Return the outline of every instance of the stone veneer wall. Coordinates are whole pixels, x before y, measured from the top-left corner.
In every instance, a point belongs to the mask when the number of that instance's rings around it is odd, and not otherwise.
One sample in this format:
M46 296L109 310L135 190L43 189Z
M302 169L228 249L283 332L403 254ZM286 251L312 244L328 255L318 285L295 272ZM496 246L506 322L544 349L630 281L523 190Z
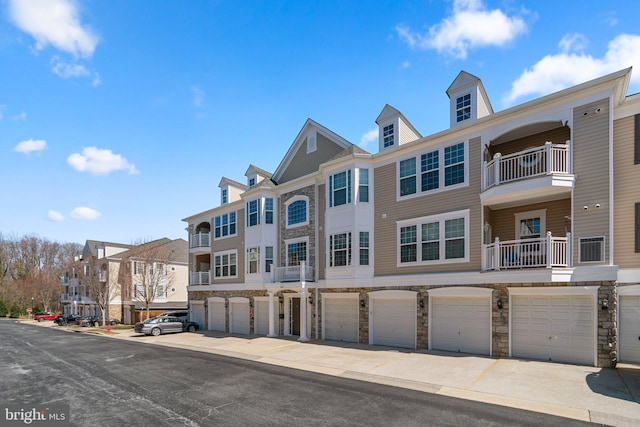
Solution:
M615 367L617 360L617 325L616 308L617 290L615 282L588 282L575 284L575 286L600 286L597 297L597 349L598 367ZM359 343L369 344L369 306L368 293L381 290L406 290L416 292L417 316L417 349L428 349L428 297L427 290L452 286L402 286L400 287L353 288L342 288L320 289L318 293L359 293L358 301L365 300L365 307L359 306ZM493 289L492 298L492 357L497 358L509 358L509 287L549 287L568 286L568 283L529 283L527 284L503 284L479 285L474 287ZM245 297L251 299L256 296L268 296L267 290L253 291L197 291L190 294L192 300L205 300L213 296L226 298L237 297ZM314 295L314 303L311 307L311 331L310 338L322 337L322 298L315 299L315 288L309 288L309 295ZM282 335L284 328L284 319L279 319L278 334ZM608 300L608 309L601 309L604 298ZM205 303L205 322L208 323L208 307ZM251 315L251 332L254 332L254 319ZM502 300L503 308L498 308L497 300ZM280 292L297 292L289 289L284 289ZM281 293L277 292L275 296L276 300ZM228 313L227 315L227 332L228 330ZM424 307L419 306L422 300Z
M286 266L287 258L287 249L285 244L285 240L305 237L308 237L307 250L307 265L316 268L314 261L316 257L315 251L316 247L316 243L315 239L316 235L316 225L315 210L316 206L315 193L315 187L312 185L282 195L280 198L279 209L279 226L281 231L278 266ZM307 216L308 214L308 224L303 226L287 228L287 210L285 204L291 198L299 195L308 197Z

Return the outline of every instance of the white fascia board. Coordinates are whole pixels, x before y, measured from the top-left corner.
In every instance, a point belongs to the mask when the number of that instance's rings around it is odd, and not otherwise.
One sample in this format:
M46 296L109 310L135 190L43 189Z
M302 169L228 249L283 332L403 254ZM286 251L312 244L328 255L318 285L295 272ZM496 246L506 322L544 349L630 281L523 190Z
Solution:
M618 277L617 279L619 283L640 283L640 268L620 268L618 271Z

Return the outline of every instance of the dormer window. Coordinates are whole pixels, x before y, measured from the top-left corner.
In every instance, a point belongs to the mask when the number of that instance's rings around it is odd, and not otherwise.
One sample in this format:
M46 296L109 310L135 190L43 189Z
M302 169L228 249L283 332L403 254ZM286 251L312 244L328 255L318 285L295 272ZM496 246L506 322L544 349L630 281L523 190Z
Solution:
M383 128L383 144L384 148L386 148L394 145L394 124L389 124Z
M256 178L254 177L250 178L249 177L248 183L249 187L251 187L255 185L256 183Z
M460 97L456 98L456 120L458 123L467 120L471 118L471 94L467 94Z
M226 189L222 189L221 194L221 203L223 204L227 204L228 202L228 190Z

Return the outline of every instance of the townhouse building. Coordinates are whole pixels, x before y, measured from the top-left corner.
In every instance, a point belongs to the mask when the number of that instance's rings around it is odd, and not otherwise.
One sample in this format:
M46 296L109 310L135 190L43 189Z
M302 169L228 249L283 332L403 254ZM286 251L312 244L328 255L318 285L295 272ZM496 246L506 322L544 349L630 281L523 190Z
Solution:
M84 316L102 316L101 306L108 307L107 317L127 324L131 324L146 317L147 305L151 316L170 310L185 310L187 306L188 262L188 243L183 239L172 239L165 238L134 245L91 240L87 240L75 266L62 277L63 292L61 296L64 314L76 314Z
M398 109L386 104L376 120L379 130L378 152L366 152L315 121L307 120L273 174L249 164L245 183L221 178L219 206L185 218L189 240L189 306L192 318L204 329L243 334L298 336L300 340L325 339L416 349L433 349L498 357L516 357L608 367L622 361L640 363L640 94L626 96L632 69L625 69L495 113L480 79L462 70L446 91L449 98L450 128L424 137Z

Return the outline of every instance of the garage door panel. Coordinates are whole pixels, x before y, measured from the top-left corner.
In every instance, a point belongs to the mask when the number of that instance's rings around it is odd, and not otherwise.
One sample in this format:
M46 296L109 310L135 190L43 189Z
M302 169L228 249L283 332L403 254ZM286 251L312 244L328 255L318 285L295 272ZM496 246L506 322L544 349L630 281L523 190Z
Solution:
M225 332L225 309L224 302L214 302L209 304L209 323L208 328L209 330Z
M255 329L255 333L261 335L268 335L269 331L268 315L269 309L269 301L255 301L255 323L254 327Z
M372 343L378 345L384 345L407 348L415 348L416 322L416 313L415 300L387 299L377 298L373 299L372 310Z
M326 339L350 342L358 342L359 303L357 299L351 298L328 298L324 300L324 338Z
M198 324L199 329L203 330L205 326L204 318L205 320L204 304L193 304L190 309L190 320Z
M619 309L620 315L619 325L620 331L619 341L620 357L620 362L640 363L640 296L621 296L619 301L620 305Z
M230 333L243 334L250 334L250 327L249 304L247 303L231 303L231 316Z
M488 298L466 297L456 297L434 296L431 300L431 348L440 350L490 355L490 311Z
M512 356L585 364L594 364L594 332L595 328L594 301L592 296L551 296L547 297L518 295L512 298Z

